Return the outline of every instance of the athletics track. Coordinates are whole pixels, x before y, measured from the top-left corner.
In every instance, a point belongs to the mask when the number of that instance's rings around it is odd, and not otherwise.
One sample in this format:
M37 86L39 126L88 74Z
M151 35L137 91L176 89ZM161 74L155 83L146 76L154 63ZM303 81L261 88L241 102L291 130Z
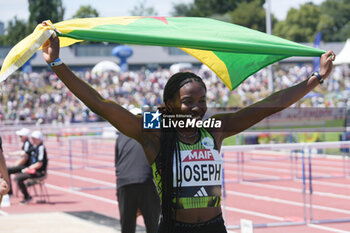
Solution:
M339 221L350 216L350 193L349 162L347 158L343 159L331 156L316 156L312 159L313 191L310 203L308 171L308 157L304 157L304 180L302 171L303 163L302 155L291 156L289 152L265 151L247 151L242 154L234 152L224 152L225 198L223 203L226 225L230 227L230 232L241 232L235 227L239 224L241 218L252 220L256 226L272 225L282 223L286 226L260 227L254 229L254 233L295 232L312 233L333 232L350 232L350 222ZM28 224L34 232L80 232L72 224L72 215L75 221L82 221L78 225L82 230L84 225L96 221L89 217L81 217L77 220L76 216L92 213L101 217L97 226L104 227L103 232L119 232L118 220L119 216L115 192L114 151L114 140L108 139L97 139L89 140L77 139L69 141L66 137L59 139L52 137L45 140L49 158L49 169L46 184L50 199L50 203L36 203L37 197L29 205L19 205L21 195L11 197L11 206L0 208L0 226L8 225L6 232L23 232L28 233L32 231L16 231L20 225L14 223L10 226L14 219L21 221L23 226L38 219L43 219L35 224ZM3 137L5 152L17 149L20 143L16 137ZM315 224L319 220L327 220L338 219L339 223L331 223ZM137 232L144 232L143 221L139 216L138 221L139 227ZM312 214L309 210L312 201ZM314 222L310 221L311 214ZM305 186L305 195L302 193ZM67 229L58 231L54 229ZM90 224L87 229L92 229Z

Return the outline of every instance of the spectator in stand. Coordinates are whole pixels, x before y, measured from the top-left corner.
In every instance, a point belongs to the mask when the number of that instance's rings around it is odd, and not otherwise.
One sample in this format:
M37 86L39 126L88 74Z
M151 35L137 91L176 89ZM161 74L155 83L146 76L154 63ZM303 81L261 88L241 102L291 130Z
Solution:
M43 118L45 123L62 124L67 124L71 122L83 122L86 114L84 105L71 96L72 94L55 75L50 72L44 71L40 73L33 72L29 74L18 73L6 80L0 88L0 92L4 94L0 98L0 115L2 115L2 122L34 122L39 118ZM161 94L167 79L171 74L168 68L160 68L153 71L143 68L143 69L126 72L122 74L116 74L108 72L92 77L90 70L76 72L77 76L91 84L99 91L104 98L114 98L122 105L128 106L132 104L136 106L149 105L153 107L161 103ZM207 98L209 108L232 106L232 102L237 107L242 107L264 98L271 94L268 88L268 73L265 68L250 77L232 92L222 84L213 72L204 67L198 68L194 67L192 72L202 77L204 82L208 88ZM337 66L334 70L334 79L326 80L324 85L315 91L322 93L324 99L322 103L305 98L295 106L302 107L313 107L325 105L329 107L339 107L350 106L350 101L346 102L350 95L350 80L346 77L350 77L350 69L345 66ZM274 65L274 82L276 90L284 89L308 77L313 71L312 66L308 65L301 67L297 65L283 64ZM99 119L94 113L89 112L89 121L95 121ZM327 93L336 93L327 95Z

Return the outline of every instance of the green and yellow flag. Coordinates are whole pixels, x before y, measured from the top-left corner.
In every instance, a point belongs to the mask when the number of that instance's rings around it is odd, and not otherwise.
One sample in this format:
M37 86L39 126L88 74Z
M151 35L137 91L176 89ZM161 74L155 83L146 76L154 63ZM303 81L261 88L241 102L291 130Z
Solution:
M325 52L321 50L306 46L277 37L236 25L206 18L188 17L116 17L76 19L64 21L46 26L38 25L33 33L16 45L10 52L3 63L0 75L0 81L4 80L12 73L24 64L55 31L59 35L61 48L82 41L98 41L128 44L149 45L158 46L177 47L193 56L213 70L232 91L236 87L251 75L266 66L282 59L293 56L309 56L314 57L319 56Z

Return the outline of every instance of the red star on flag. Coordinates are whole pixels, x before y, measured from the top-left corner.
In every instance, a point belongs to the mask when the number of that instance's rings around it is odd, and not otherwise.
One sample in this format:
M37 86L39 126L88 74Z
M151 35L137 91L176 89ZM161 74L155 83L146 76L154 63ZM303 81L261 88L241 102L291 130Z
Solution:
M168 24L168 22L166 18L167 17L160 17L150 16L146 16L141 18L153 18L158 20L166 24Z

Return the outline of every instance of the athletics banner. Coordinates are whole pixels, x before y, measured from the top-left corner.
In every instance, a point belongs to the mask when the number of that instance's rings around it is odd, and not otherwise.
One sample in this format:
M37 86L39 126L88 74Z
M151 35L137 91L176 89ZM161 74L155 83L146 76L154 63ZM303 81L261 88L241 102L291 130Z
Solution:
M114 43L177 47L196 58L211 69L220 77L227 87L232 90L250 76L262 68L282 59L293 56L301 56L318 57L326 51L306 46L274 36L237 25L207 18L193 17L134 17L109 17L74 19L60 22L53 24L48 20L48 26L38 25L33 33L23 40L12 49L4 61L0 74L0 82L4 80L28 60L54 32L60 37L61 48L82 41L110 42Z

